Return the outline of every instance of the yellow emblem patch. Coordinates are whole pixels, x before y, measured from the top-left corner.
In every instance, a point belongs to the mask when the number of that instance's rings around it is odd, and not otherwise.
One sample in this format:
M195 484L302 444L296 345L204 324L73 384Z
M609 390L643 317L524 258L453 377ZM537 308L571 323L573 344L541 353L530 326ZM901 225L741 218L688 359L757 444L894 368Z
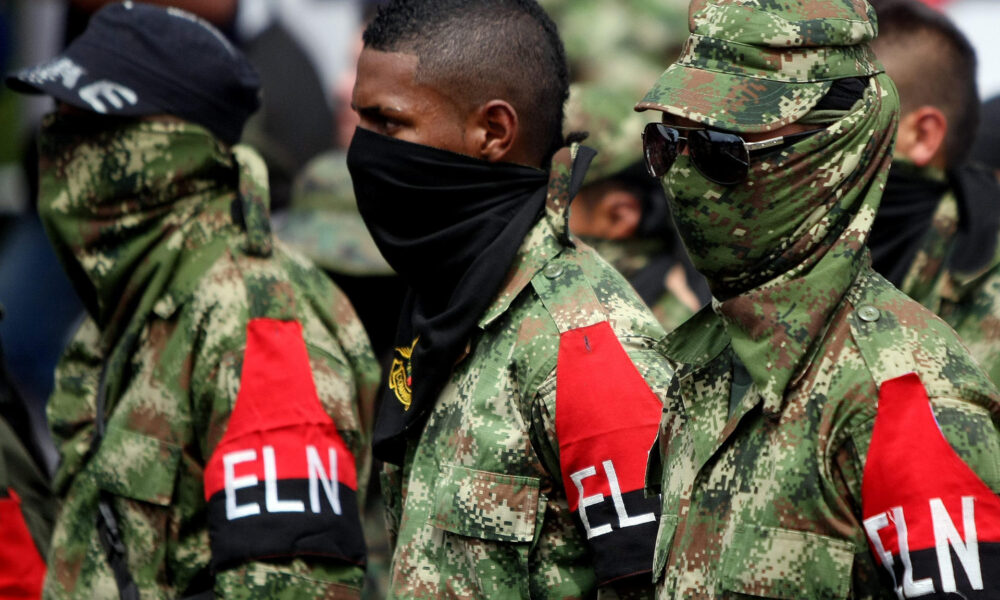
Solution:
M388 380L389 386L394 392L397 398L404 406L404 411L408 410L412 401L412 370L411 359L412 353L419 339L419 335L409 348L405 347L397 347L394 351L394 358L390 370Z

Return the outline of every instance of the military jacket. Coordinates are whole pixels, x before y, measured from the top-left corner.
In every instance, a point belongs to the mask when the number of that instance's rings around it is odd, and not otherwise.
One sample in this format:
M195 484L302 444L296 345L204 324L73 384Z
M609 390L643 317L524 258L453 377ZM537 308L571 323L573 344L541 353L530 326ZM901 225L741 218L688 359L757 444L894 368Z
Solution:
M1000 583L996 551L1000 482L1000 438L997 431L1000 397L948 326L869 269L863 267L789 384L776 392L761 392L737 357L722 321L709 306L667 337L661 347L678 370L670 388L648 475L651 490L662 491L662 517L653 566L659 598L913 598L962 589L997 590ZM948 548L962 558L953 563Z
M225 598L358 598L364 572L364 550L358 511L368 472L370 412L378 370L361 326L345 296L311 263L271 239L267 218L266 171L260 158L246 148L236 148L240 188L217 188L196 204L201 208L175 228L164 227L163 243L154 252L180 248L177 258L148 282L165 282L148 312L126 328L139 332L120 369L113 361L118 347L106 345L105 331L87 319L66 350L57 370L48 416L63 459L55 484L64 504L53 535L46 598L115 598L119 591L97 528L97 499L106 499L117 517L128 567L142 598L176 598L208 589ZM106 432L100 444L94 445L98 389L106 389Z
M390 598L584 598L610 588L616 580L640 574L648 578L657 502L643 497L641 482L646 452L654 436L662 405L660 396L672 372L652 347L665 334L622 277L589 248L574 243L567 234L567 191L571 173L566 154L560 154L552 171L545 215L526 236L502 289L479 321L479 329L440 395L419 438L410 441L403 467L388 466L382 478L394 547Z
M956 235L961 227L967 226L960 218L962 212L953 185L941 198L929 229L906 276L899 288L940 316L954 328L995 384L1000 385L1000 241L993 242L994 254L977 269L965 271L949 267L949 259L956 246ZM997 202L1000 198L986 196L966 200L973 202ZM994 194L1000 188L994 187Z

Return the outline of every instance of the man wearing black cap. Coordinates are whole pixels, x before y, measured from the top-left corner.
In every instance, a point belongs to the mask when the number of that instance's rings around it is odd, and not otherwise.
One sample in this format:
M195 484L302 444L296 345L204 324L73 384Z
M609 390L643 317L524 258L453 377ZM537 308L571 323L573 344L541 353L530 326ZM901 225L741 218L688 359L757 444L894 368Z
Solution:
M45 594L47 598L180 597L203 594L245 598L357 597L366 557L357 508L368 471L366 417L378 372L364 332L346 298L310 263L289 253L270 235L265 167L254 151L236 144L246 118L258 107L258 78L247 62L214 28L186 12L127 2L106 7L95 15L87 31L57 59L7 78L13 89L52 95L60 109L46 119L40 139L40 217L89 314L57 369L47 415L63 459L54 486L64 505L53 536Z

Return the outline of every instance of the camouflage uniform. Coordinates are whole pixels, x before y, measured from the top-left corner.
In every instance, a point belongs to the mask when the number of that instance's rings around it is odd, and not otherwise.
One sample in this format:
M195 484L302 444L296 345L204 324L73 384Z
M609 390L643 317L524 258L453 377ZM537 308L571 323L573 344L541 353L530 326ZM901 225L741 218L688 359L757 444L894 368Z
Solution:
M946 324L871 271L866 242L889 166L899 102L891 82L873 62L864 41L874 36L873 13L864 2L734 2L696 1L691 8L692 37L680 62L671 66L638 107L657 109L733 132L768 131L794 121L820 127L815 134L752 159L748 181L730 187L711 183L694 169L690 156L679 156L663 180L694 264L706 275L716 299L659 345L676 369L647 474L649 488L663 493L654 569L659 598L906 598L955 592L956 578L965 597L991 597L999 587L994 529L1000 518L1000 438L997 434L1000 396ZM812 109L837 77L869 76L862 98L848 110ZM978 527L980 545L953 564L948 547L972 548ZM945 481L954 473L978 492L969 494ZM945 539L946 522L965 532ZM719 86L725 96L708 95Z
M571 86L566 112L567 130L588 132L587 144L599 151L586 174L584 189L610 181L635 194L645 196L639 199L642 213L635 233L627 239L604 239L582 236L583 241L592 247L637 289L665 331L672 331L708 301L704 281L693 269L680 242L674 225L666 208L666 199L658 187L654 189L645 182L654 183L641 167L642 153L641 140L635 134L648 120L648 116L630 111L635 95L628 88L597 84L578 83ZM586 210L577 198L571 210ZM654 273L663 275L655 282L646 281Z
M950 184L941 197L930 226L900 286L901 290L941 317L955 329L974 357L985 370L995 384L1000 385L1000 241L994 243L994 255L972 270L960 270L950 265L949 260L955 248L960 227L971 228L981 224L959 223L962 212L954 184ZM919 176L930 181L943 182L947 180L946 174L938 169L926 167L921 169ZM998 196L968 200L987 202L1000 200Z
M258 155L242 145L231 150L197 125L138 122L82 135L73 127L61 132L56 121L48 124L41 141L41 213L56 247L92 314L68 346L58 368L47 415L63 459L54 485L65 505L54 532L45 598L117 598L117 585L95 526L98 497L108 498L119 522L129 570L143 598L174 598L208 587L226 598L357 598L364 572L357 560L319 560L309 550L271 548L273 558L240 554L253 545L279 536L287 518L314 518L290 489L289 461L278 438L282 431L343 441L341 473L356 473L355 489L363 491L368 472L370 411L378 371L363 331L348 301L312 264L273 241L269 230L266 171ZM212 477L226 479L228 509L259 512L228 524L228 513L215 508L220 494L205 494ZM106 435L94 449L98 388L106 389ZM222 451L255 436L264 444L235 459ZM259 343L282 331L290 336L262 361ZM341 495L343 518L360 534L357 506ZM255 474L245 455L263 452L264 470ZM258 490L246 480L277 487L251 504ZM301 394L280 388L290 381L306 390ZM304 376L293 381L286 376L295 370ZM236 535L235 547L221 548ZM289 512L276 516L272 505Z
M630 488L625 462L646 460L643 445L653 440L661 406L658 396L672 373L652 346L664 333L624 280L589 248L574 245L567 233L567 192L571 175L569 151L563 150L554 161L545 214L522 243L505 284L479 322L479 329L437 401L419 439L410 440L403 467L388 466L382 477L394 546L391 598L591 598L599 586L631 572L608 575L635 557L615 553L614 540L629 539L641 552L636 573L646 573L651 557L642 548L653 541L655 501L642 499L641 481ZM575 379L564 353L570 346L598 357L617 352L624 369L617 378L609 361L600 361ZM592 374L602 391L596 397L585 387L574 395L569 388ZM607 444L621 443L627 450L602 463L600 456ZM625 502L617 516L611 498ZM621 385L617 393L604 394L608 386ZM643 465L636 462L635 477L642 478ZM567 416L572 409L584 409L584 415ZM611 539L612 553L599 545Z

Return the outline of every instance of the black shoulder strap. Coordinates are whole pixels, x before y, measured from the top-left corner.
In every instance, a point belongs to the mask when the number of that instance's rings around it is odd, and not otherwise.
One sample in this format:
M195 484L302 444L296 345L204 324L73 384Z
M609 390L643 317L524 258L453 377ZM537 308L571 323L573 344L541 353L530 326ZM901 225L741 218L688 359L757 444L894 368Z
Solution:
M97 528L100 541L115 578L121 600L139 600L138 589L128 568L126 548L122 540L120 528L109 497L105 492L101 491L98 500ZM93 457L105 436L105 420L106 380L108 361L105 361L102 366L97 389L95 427L95 434L88 454Z

